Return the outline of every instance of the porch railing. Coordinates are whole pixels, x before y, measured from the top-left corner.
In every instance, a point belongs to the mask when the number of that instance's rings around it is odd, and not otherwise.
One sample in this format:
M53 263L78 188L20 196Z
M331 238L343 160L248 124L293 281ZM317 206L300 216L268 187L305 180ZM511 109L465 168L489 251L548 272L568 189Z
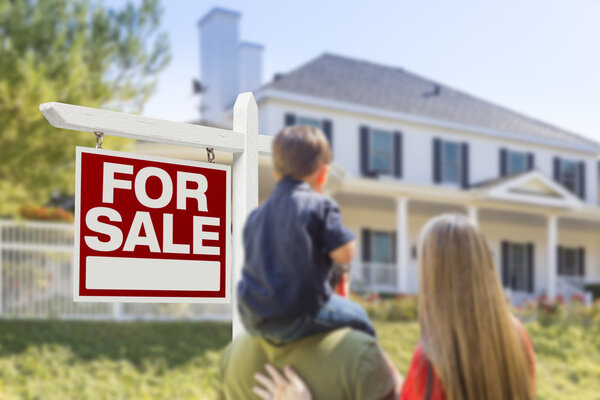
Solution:
M585 291L585 282L584 278L563 276L557 276L557 289L556 294L562 296L566 301L570 301L574 296L580 296L586 304L590 305L593 301L593 293Z
M53 318L95 320L160 320L183 319L208 320L231 320L231 306L224 304L155 304L133 303L73 303L73 278L72 273L74 225L68 223L26 222L7 220L0 220L0 318Z
M361 263L354 267L357 267L359 273L354 275L360 278L366 290L380 292L398 292L398 272L396 264L370 262L368 263Z

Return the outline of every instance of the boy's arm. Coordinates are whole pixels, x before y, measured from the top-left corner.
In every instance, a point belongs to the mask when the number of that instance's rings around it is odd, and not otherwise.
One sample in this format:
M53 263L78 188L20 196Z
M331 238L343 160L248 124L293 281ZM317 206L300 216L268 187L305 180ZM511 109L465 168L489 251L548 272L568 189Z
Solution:
M352 259L354 255L354 234L348 228L343 225L339 207L333 199L327 198L323 209L323 213L319 216L320 220L320 232L318 233L325 252L331 258L334 263L343 264L348 264Z
M338 247L329 253L329 257L331 258L333 262L340 264L347 264L351 261L354 256L355 252L355 240L352 240Z

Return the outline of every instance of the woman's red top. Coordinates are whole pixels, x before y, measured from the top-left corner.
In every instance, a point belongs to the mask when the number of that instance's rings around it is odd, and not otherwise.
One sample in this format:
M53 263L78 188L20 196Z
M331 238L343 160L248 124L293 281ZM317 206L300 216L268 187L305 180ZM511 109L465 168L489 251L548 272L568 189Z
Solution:
M433 366L423 353L420 343L414 352L407 376L405 378L399 400L446 400L443 387L442 382L437 375ZM522 333L529 357L532 362L531 364L534 388L535 386L535 358L533 348L529 337L524 327L519 321L515 319L518 329Z

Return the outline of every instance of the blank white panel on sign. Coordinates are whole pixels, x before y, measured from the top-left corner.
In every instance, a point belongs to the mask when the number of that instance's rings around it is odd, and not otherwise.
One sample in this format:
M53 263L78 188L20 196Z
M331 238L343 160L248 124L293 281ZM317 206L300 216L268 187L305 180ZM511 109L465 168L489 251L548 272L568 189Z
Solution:
M218 291L220 287L220 263L216 261L186 260L170 259L148 259L87 256L86 261L86 289L143 290L180 290L203 291Z

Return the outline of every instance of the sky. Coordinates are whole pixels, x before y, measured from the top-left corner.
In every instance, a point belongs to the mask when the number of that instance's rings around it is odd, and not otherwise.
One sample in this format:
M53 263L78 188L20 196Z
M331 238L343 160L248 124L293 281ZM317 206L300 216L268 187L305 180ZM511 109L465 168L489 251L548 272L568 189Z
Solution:
M212 1L164 0L163 28L171 37L172 63L161 73L157 90L145 107L144 116L181 121L197 119L198 98L192 95L191 80L200 77L198 20L216 5L241 12L240 39L264 44L263 81L269 81L275 73L289 71L325 52L333 53L398 67L547 122L600 141L600 0L411 0L379 0L363 1L311 0L295 1L273 0L218 0ZM119 5L125 1L109 0L108 5Z

